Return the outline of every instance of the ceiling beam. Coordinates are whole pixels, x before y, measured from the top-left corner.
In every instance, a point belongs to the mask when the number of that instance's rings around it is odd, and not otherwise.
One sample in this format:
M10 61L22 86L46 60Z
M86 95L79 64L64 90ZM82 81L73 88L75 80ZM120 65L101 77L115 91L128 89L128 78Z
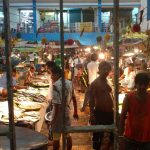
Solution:
M99 5L96 3L64 3L64 7L70 8L74 8L77 7L75 8L90 7L96 7ZM22 8L26 7L30 8L34 7L32 5L32 3L10 3L10 7L17 7ZM49 8L53 7L51 8L55 7L59 7L59 3L37 3L37 8L41 7L45 7L45 8L49 7ZM133 2L131 3L120 3L120 7L140 7L141 5L140 3L136 2L135 3ZM113 3L102 3L102 7L113 7ZM0 7L2 7L2 5L0 2Z

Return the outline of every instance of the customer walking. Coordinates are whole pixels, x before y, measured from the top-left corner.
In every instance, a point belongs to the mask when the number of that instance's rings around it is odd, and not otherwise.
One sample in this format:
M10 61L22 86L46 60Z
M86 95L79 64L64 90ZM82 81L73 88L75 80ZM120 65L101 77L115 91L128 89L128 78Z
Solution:
M120 123L120 135L124 135L125 139L125 150L150 150L150 94L147 90L150 80L148 74L145 72L140 72L142 73L138 73L135 78L135 84L136 90L126 95L125 99L124 100L121 114Z
M98 70L99 68L99 77L92 82L89 88L89 94L90 116L90 121L92 125L109 125L113 124L113 103L112 94L112 90L107 81L107 77L109 74L111 70L111 65L106 61L102 61L99 65ZM94 132L93 135L93 149L95 150L99 150L101 146L103 137L104 136L104 132ZM111 147L113 140L113 136L111 133L110 138L110 145L108 145L108 150L110 146Z
M62 134L63 130L64 122L64 112L65 114L65 126L69 126L71 125L70 116L69 109L70 111L69 103L70 105L71 100L73 101L74 109L74 113L73 115L74 119L78 119L77 108L76 102L74 102L76 100L73 94L73 97L72 95L73 93L71 81L67 80L65 80L65 109L63 108L62 95L62 86L61 69L57 66L51 70L51 76L53 85L52 100L52 106L53 104L51 120L49 123L51 126L53 134L53 150L59 150L60 144L60 138ZM68 133L67 136L67 150L71 150L72 148L72 139L70 135ZM64 110L65 112L62 111Z

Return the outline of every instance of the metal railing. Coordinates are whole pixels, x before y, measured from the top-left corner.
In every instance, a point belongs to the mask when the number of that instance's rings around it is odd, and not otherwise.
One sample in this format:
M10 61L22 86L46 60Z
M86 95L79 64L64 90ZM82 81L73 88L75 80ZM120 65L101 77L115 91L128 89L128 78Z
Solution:
M67 33L80 33L83 29L84 27L84 32L98 32L98 30L99 28L97 23L92 22L86 22L87 23L89 24L89 26L85 25L87 26L83 26L83 25L85 22L75 22L77 23L64 24L64 32ZM44 25L39 28L38 27L38 32L41 33L56 33L60 32L60 24L58 23L54 26L50 26L52 25L46 26L44 26ZM25 33L33 33L33 27L26 25L21 27L20 28L20 32ZM110 32L110 24L108 23L104 23L106 22L102 23L102 27L101 32Z

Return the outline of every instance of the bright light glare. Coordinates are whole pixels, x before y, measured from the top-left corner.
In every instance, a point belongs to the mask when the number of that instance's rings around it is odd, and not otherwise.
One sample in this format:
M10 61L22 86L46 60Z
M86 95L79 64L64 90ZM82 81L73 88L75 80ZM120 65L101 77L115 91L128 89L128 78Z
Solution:
M136 53L140 52L139 51L139 49L135 48L134 51Z
M91 52L91 48L88 47L84 50L87 52Z
M122 56L129 57L134 55L135 54L131 52L129 53L127 53Z
M99 48L96 46L92 47L96 50Z
M3 18L4 16L3 12L0 12L0 18Z
M47 16L51 16L54 15L54 12L47 12L46 14Z
M104 53L99 53L99 59L105 59L105 57Z

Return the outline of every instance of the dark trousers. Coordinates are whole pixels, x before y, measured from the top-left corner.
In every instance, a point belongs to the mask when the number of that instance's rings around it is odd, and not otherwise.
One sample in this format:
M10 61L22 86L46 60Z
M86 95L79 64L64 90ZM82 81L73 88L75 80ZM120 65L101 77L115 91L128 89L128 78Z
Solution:
M126 138L125 139L125 150L150 150L150 142L139 142Z
M74 78L74 67L71 67L71 80L75 79Z
M113 124L113 112L103 112L99 110L95 109L94 113L95 117L96 120L95 125L109 125ZM104 132L93 132L93 139L92 137L93 143L93 149L95 150L99 150L101 146L104 135ZM110 137L110 141L113 142L113 133L111 133L109 139Z

